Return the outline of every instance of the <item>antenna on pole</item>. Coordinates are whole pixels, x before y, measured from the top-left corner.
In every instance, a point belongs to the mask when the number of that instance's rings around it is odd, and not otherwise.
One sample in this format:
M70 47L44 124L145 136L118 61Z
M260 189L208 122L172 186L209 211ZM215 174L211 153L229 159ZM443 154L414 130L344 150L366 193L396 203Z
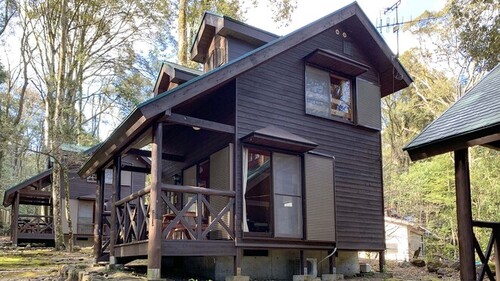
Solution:
M401 3L401 0L399 0L391 6L384 9L383 14L386 15L394 11L395 11L396 15L396 17L393 23L390 22L390 17L387 17L386 23L385 26L382 22L382 16L381 14L380 22L379 26L376 27L379 28L379 32L382 33L384 27L386 28L386 32L389 32L390 27L392 27L392 33L396 33L397 41L397 51L396 58L399 57L399 33L400 27L403 23L403 22L399 20L398 12L398 8Z

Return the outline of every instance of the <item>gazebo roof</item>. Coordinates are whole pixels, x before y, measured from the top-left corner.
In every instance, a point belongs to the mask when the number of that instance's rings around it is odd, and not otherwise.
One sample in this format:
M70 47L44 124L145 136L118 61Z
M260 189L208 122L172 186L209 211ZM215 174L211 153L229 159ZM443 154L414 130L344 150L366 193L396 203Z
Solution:
M20 201L21 204L35 204L33 205L41 204L43 205L48 203L50 199L50 193L48 193L48 198L45 193L39 191L52 183L52 167L6 190L4 194L3 205L5 207L11 206L14 201L15 197L15 193L24 190L27 192L21 192Z
M500 149L500 64L493 69L470 90L433 122L430 124L408 144L404 148L409 154L413 161L452 151L469 147L476 145L485 145L496 149Z

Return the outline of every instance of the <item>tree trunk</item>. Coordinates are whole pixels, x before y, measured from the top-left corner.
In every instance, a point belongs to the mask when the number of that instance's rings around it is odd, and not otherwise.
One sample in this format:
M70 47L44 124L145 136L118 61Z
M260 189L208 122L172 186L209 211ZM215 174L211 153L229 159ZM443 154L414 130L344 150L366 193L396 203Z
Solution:
M187 53L187 21L186 17L187 5L187 0L179 0L179 4L178 29L178 38L179 42L178 59L180 64L182 65L186 65L188 64Z
M63 180L65 195L65 206L66 216L68 227L68 249L71 253L73 250L74 243L73 236L73 228L70 210L69 183L69 181L68 170L64 168L62 170L63 176Z
M55 229L55 243L56 249L61 250L64 248L64 235L62 229L61 202L62 172L62 154L60 151L60 146L64 137L62 133L63 129L62 107L64 102L65 84L66 54L67 50L67 0L62 0L61 5L61 34L59 52L59 59L57 75L57 85L55 102L54 106L55 110L52 125L52 132L51 139L53 156L55 157L53 188L53 201Z
M53 211L54 226L55 246L56 250L64 250L65 246L64 245L64 235L62 226L61 201L60 187L61 181L61 170L60 163L55 163L53 170L52 196L52 201L53 201L52 205ZM61 154L56 152L55 154Z

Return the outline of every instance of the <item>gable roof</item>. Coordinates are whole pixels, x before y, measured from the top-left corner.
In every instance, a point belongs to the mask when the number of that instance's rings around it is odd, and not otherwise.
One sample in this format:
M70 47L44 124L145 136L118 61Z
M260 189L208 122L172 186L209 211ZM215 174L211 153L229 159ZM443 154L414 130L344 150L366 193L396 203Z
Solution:
M234 37L257 46L261 46L280 37L279 36L269 32L247 24L227 16L220 15L210 12L205 12L190 50L192 60L198 62L203 63L207 54L202 52L207 51L213 37L213 36L217 35Z
M476 85L431 123L418 135L403 148L408 152L412 160L417 160L444 153L476 145L489 145L500 149L500 63L483 78Z
M163 62L158 76L153 91L156 95L168 90L171 83L181 84L203 74L203 72L196 69L194 69L174 63L170 62Z
M23 189L33 185L37 183L37 182L41 182L41 186L38 188L42 188L51 184L52 169L48 169L12 187L8 189L4 192L3 205L4 207L8 207L13 203L14 199L15 193Z
M287 35L270 42L250 52L243 56L193 79L138 105L134 110L99 148L80 170L78 175L85 177L93 173L98 169L110 163L113 155L121 153L134 143L138 137L146 133L150 127L152 123L163 117L168 118L170 109L177 105L194 98L227 83L246 72L336 25L345 21L349 21L349 29L357 25L358 36L364 36L363 44L367 51L379 58L373 60L380 75L382 96L386 95L406 87L411 83L412 79L394 55L380 35L356 2L354 2L326 16Z

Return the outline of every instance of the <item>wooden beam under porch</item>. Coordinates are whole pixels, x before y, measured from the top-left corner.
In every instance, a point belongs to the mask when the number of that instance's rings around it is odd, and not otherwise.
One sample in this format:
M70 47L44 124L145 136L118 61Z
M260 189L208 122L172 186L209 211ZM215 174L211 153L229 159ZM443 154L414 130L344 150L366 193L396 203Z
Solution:
M165 240L161 242L162 254L163 257L170 256L236 256L236 249L234 241L201 240ZM118 258L140 257L147 256L148 240L125 244L115 246L115 256Z

